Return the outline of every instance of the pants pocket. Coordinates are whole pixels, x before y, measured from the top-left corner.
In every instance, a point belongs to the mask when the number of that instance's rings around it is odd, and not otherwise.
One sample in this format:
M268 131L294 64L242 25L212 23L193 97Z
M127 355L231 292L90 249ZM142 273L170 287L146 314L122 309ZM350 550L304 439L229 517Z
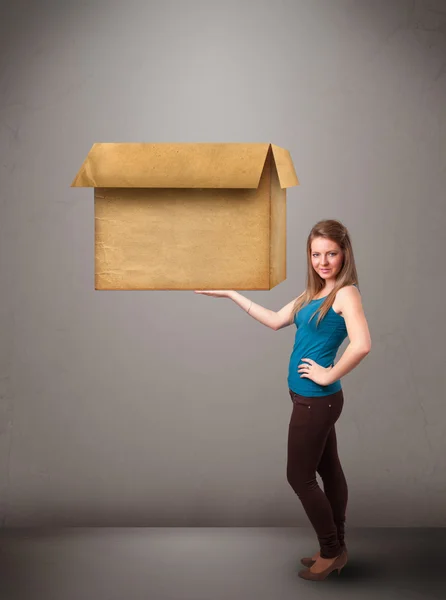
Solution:
M291 416L290 426L297 426L308 425L310 421L313 411L313 407L311 402L301 397L293 397L293 412Z
M342 412L343 406L343 394L338 392L332 397L327 398L326 403L325 409L332 425L336 423L340 416Z

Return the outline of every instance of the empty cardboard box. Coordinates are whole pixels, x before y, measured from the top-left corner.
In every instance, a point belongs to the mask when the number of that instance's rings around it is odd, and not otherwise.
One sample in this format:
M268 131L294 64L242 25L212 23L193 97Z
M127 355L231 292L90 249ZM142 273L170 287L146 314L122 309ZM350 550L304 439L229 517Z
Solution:
M94 187L95 243L95 290L205 290L212 289L269 290L286 279L286 189L299 184L289 152L275 145L266 143L95 143L70 187Z

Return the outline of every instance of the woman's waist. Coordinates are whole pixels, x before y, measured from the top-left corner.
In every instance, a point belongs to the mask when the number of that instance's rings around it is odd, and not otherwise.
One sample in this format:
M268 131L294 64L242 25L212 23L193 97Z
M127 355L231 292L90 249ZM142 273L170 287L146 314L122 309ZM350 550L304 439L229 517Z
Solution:
M310 359L314 361L318 364L322 366L326 367L330 366L333 362L336 356L338 348L326 349L328 348L320 349L311 349L299 348L293 350L291 357L291 362L298 362L305 358Z
M300 394L289 388L289 393L293 400L297 402L300 401L307 402L315 401L319 398L323 398L328 400L335 399L343 397L343 389L341 388L329 393L322 396L309 396L304 394Z

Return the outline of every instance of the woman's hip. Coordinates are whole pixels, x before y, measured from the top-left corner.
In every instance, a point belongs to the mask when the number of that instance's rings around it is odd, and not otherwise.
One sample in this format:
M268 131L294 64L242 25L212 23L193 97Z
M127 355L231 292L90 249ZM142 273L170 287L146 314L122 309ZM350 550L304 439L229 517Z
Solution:
M325 396L316 396L312 397L299 395L289 389L290 396L293 403L293 411L290 422L290 426L294 425L299 426L312 427L317 429L324 428L331 428L338 419L342 411L344 402L343 390L342 389L332 394Z

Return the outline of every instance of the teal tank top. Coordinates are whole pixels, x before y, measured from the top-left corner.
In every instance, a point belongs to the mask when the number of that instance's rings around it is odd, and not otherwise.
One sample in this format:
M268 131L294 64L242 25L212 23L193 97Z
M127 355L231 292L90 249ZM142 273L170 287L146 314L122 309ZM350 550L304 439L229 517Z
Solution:
M297 369L302 362L301 358L310 358L320 365L326 368L333 365L338 349L348 335L344 318L335 312L331 306L325 317L320 322L317 329L316 324L319 315L317 313L309 323L311 316L319 307L326 297L311 301L298 311L294 318L294 322L297 328L295 336L295 340L289 363L288 386L293 392L299 395L313 397L330 395L342 389L340 379L329 385L323 386L306 377L301 377Z

